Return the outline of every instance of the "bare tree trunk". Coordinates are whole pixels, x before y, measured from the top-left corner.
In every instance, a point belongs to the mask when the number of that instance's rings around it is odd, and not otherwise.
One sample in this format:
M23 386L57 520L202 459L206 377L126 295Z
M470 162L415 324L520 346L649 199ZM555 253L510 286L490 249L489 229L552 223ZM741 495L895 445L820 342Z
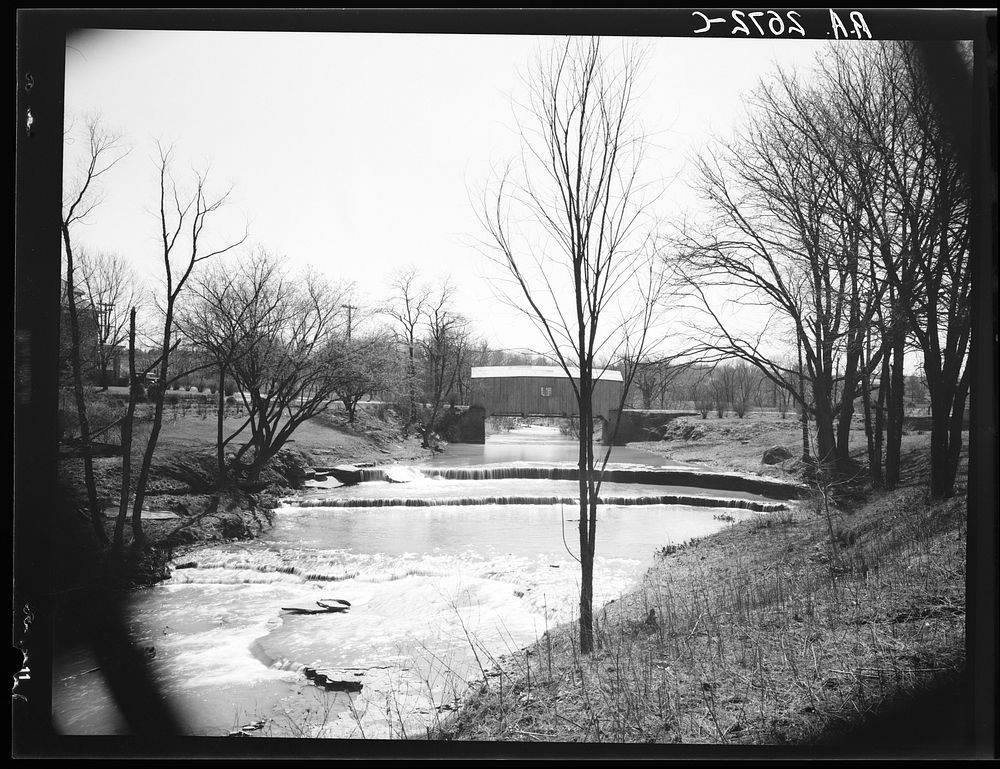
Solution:
M166 384L169 382L170 358L175 346L173 342L174 316L177 300L197 263L225 253L239 246L246 240L247 233L239 240L205 254L199 252L199 243L207 218L224 204L229 192L212 201L207 199L205 193L205 176L195 173L196 189L186 204L182 204L175 184L169 175L170 153L160 146L159 178L160 206L159 212L162 246L162 258L166 288L164 307L164 321L159 354L159 385L156 389L153 422L140 468L132 511L133 547L136 554L144 548L146 540L142 527L142 510L153 459L162 425ZM188 251L180 276L175 276L171 264L171 256L177 244L177 238L186 223L190 227ZM170 198L176 208L175 223L170 222L166 207ZM168 195L168 178L171 189Z
M91 436L86 406L81 367L81 344L74 275L75 267L72 247L68 226L63 225L61 229L67 257L67 270L66 289L71 340L70 351L74 395L80 428L80 445L84 468L85 483L90 520L96 537L101 544L107 544L108 539L103 526L102 513L97 496L91 448Z
M899 483L901 466L901 442L904 418L904 358L905 334L900 323L896 323L892 331L892 358L888 391L886 435L885 478L886 489L894 489Z
M962 446L962 433L965 428L965 406L970 386L968 369L965 369L959 383L953 402L949 429L950 434L945 475L939 479L935 479L932 472L932 494L939 497L950 497L954 492L955 484Z
M154 413L151 431L141 464L133 506L132 517L133 545L138 550L144 546L146 540L142 525L142 510L153 458L162 424L164 400L164 394L161 386L154 400ZM160 383L168 382L168 371L169 351L171 347L172 311L172 301L168 300L167 314L164 326L160 372Z
M871 335L870 330L866 332L865 348L866 354L861 367L865 371L862 383L862 396L869 474L873 484L878 487L882 485L880 445L876 448L875 426L873 420L873 407L871 397L872 380L870 368L871 352Z
M874 431L876 465L878 469L879 484L885 486L884 457L884 452L887 417L887 407L890 385L890 356L889 353L883 356L876 407Z
M409 412L406 420L407 424L411 424L415 418L416 408L415 385L416 370L415 365L415 352L414 348L415 342L412 331L408 341L407 383L408 391Z
M802 450L801 461L807 465L811 464L809 432L808 425L808 409L806 403L803 371L802 348L802 343L801 338L797 339L798 355L798 388L801 411L801 426Z
M833 412L828 397L828 393L824 392L820 384L818 390L814 382L814 403L816 427L817 453L817 460L820 466L828 468L836 458L836 441L833 426Z
M858 258L854 252L848 266L851 284L850 289L850 309L847 332L847 340L843 386L841 396L837 440L837 461L845 469L850 459L850 433L854 411L854 400L856 395L859 364L863 348L863 336L858 278Z
M132 465L131 458L134 416L136 401L135 389L134 385L136 376L135 353L135 323L136 311L133 307L130 312L129 333L129 372L128 376L129 388L128 404L125 417L122 426L122 474L119 504L115 526L113 543L116 551L120 551L123 547L124 528L128 510L128 503L130 494Z
M968 370L955 385L952 379L939 373L936 376L937 381L931 389L931 407L932 419L930 460L931 464L930 494L936 498L947 498L953 494L958 465L961 451L965 404L969 387ZM933 379L929 375L928 383Z
M594 649L593 626L593 531L596 525L596 500L591 500L593 464L592 386L586 361L582 360L580 368L579 435L579 480L580 502L579 529L581 572L580 615L580 653L588 654ZM581 350L586 348L581 338ZM584 325L580 323L582 338Z
M227 483L227 472L225 460L225 437L224 432L226 367L220 364L217 406L217 434L216 438L217 454L217 486L222 487Z

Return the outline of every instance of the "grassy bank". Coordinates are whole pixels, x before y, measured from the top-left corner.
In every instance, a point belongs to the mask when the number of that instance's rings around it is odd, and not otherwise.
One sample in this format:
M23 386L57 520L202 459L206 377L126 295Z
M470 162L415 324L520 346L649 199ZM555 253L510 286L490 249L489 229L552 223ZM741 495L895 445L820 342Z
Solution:
M930 502L923 481L927 476L926 436L908 436L905 483L892 493L867 489L863 498L839 507L818 494L789 513L772 514L734 525L700 541L664 547L639 587L597 611L596 651L581 657L575 623L552 629L531 646L505 659L484 681L476 683L457 714L432 736L441 739L767 745L846 741L879 714L959 675L965 659L965 570L966 510L964 476L960 495L945 502ZM762 449L778 444L794 449L795 427L724 420L692 420L676 428L701 427L703 434L656 444L660 453L687 461L698 458L720 469L759 470ZM943 703L937 724L946 732L954 716ZM793 460L769 473L792 473ZM745 437L733 440L733 430L743 430ZM910 744L920 744L921 734L914 734Z
M269 528L278 497L297 487L309 467L352 462L384 463L419 459L428 455L415 437L403 437L394 414L360 404L355 424L348 424L341 410L334 408L301 425L262 476L262 489L252 492L227 491L220 493L214 489L216 422L211 408L190 409L168 408L153 460L144 509L143 527L149 547L141 559L131 562L112 581L135 585L152 584L167 576L167 560L180 549L200 542L253 538ZM66 454L59 459L59 478L63 512L69 519L72 531L65 550L72 554L83 543L93 558L84 559L78 569L92 575L95 558L102 563L101 550L89 525L81 525L88 516L81 458ZM100 456L93 459L98 498L105 511L105 531L110 540L122 482L120 456ZM137 472L147 437L140 412L132 454L133 472ZM230 432L242 424L245 414L227 414L225 427ZM125 524L126 545L131 544L131 525ZM70 572L66 581L76 583L81 576ZM77 563L77 558L63 557L65 563Z

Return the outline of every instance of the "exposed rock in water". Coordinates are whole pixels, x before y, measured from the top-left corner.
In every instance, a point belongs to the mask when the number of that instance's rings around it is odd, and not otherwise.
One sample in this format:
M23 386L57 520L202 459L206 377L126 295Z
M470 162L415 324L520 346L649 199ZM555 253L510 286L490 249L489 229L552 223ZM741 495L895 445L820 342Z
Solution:
M295 607L281 607L281 610L290 613L300 615L304 615L346 612L350 607L350 603L341 599L326 599L314 602L318 608L294 606Z
M147 493L152 495L163 494L209 493L217 487L217 459L213 451L171 456L159 460L154 467ZM308 458L300 450L284 447L274 456L261 471L253 484L240 484L246 487L261 490L271 486L290 488L300 488L303 482L313 474Z
M362 479L362 470L352 465L339 465L329 469L327 474L332 475L335 479L343 484L354 484L359 483Z
M261 473L258 480L264 486L280 486L294 488L299 488L309 475L308 470L312 469L307 457L301 450L285 447L280 450L268 463Z
M792 454L789 450L782 446L773 446L765 451L762 458L762 464L774 465L792 458Z
M277 501L266 495L246 495L236 491L202 497L199 504L190 511L190 515L166 536L165 543L170 547L204 541L212 541L232 539L245 539L258 536L269 528L273 521L273 507L277 506Z

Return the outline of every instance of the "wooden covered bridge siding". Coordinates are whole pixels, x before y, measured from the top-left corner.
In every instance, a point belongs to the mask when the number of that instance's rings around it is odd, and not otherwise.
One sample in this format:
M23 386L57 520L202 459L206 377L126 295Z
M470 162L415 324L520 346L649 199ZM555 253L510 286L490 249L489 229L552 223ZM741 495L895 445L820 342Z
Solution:
M483 408L486 416L542 416L571 417L580 414L572 383L561 368L542 366L504 366L500 367L472 367L472 404ZM593 413L606 419L620 405L623 385L620 373L616 371L606 371L594 382Z
M471 373L472 384L471 407L463 411L458 429L460 442L485 443L485 419L489 416L537 416L570 417L578 416L579 410L571 381L561 368L544 366L506 366L502 367L473 367ZM594 382L593 414L604 421L603 440L606 445L610 443L614 432L614 444L620 445L637 440L658 440L665 423L673 418L697 412L673 411L619 410L624 385L619 371L606 371Z

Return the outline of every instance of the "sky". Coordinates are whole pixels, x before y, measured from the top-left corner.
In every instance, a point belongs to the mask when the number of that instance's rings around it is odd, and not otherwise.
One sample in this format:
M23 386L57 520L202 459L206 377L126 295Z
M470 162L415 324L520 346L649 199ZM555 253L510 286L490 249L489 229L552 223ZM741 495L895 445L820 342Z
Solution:
M521 154L515 106L524 101L533 59L558 39L535 36L84 30L67 39L65 95L66 124L99 113L103 125L120 133L131 151L102 181L102 203L73 236L85 249L120 252L149 280L158 274L156 142L174 146L176 180L183 183L192 168L209 169L210 187L233 190L211 233L220 239L241 237L247 226L250 240L282 258L293 272L311 265L336 282L356 284L356 304L371 312L384 306L392 273L412 265L431 282L448 277L457 288L455 306L494 347L540 350L543 345L529 320L497 298L489 278L498 275L478 245L487 237L475 209L493 171ZM683 176L710 133L726 137L740 120L741 98L780 65L806 70L823 43L818 41L643 38L635 41L646 53L636 114L651 142L643 173L666 184L656 212L668 220L698 205ZM83 146L67 146L67 170Z

